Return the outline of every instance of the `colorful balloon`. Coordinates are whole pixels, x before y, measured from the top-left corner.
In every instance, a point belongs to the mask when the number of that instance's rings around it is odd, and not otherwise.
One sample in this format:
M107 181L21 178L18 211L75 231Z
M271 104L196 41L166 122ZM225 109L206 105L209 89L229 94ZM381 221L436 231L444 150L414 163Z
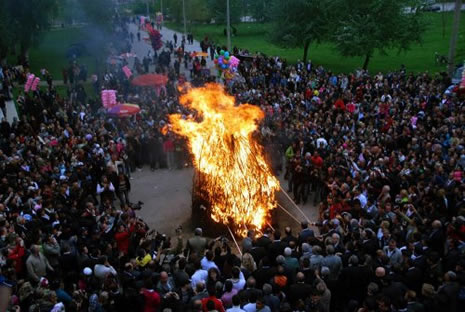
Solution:
M233 67L233 68L238 66L240 62L240 60L234 56L231 56L229 62L231 67Z
M228 56L230 55L228 51L226 51L225 53L224 51L224 56L226 57L230 57Z

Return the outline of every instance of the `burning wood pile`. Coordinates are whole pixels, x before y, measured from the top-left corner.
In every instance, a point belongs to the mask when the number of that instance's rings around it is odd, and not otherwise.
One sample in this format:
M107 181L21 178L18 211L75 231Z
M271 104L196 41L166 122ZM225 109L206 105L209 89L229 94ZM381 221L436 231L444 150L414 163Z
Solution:
M194 112L192 116L185 118L178 114L169 115L172 131L187 138L196 171L193 196L198 197L206 203L205 207L212 220L230 227L239 236L244 237L249 229L260 231L270 218L271 210L275 208L277 203L274 193L280 188L279 182L273 174L265 159L263 149L252 135L265 115L259 107L247 104L235 105L235 98L228 95L220 85L214 84L208 84L204 87L191 89L180 98L180 103Z

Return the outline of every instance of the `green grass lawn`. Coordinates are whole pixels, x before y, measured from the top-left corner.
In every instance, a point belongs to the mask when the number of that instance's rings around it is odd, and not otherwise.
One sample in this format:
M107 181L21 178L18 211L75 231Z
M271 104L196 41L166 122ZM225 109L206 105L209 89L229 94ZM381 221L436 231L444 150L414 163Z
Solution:
M443 29L442 24L443 18L442 13L425 13L428 21L428 28L424 35L422 44L413 46L409 51L400 53L396 50L389 51L387 56L376 53L369 63L369 70L373 72L394 70L400 68L400 64L405 64L408 71L420 72L421 71L438 72L445 69L445 65L439 65L435 63L434 53L437 52L442 55L447 55L453 18L452 11L444 14L445 26L445 37L443 37ZM285 57L289 62L295 62L303 57L303 49L283 49L267 41L267 32L270 25L254 23L243 23L236 26L237 30L237 36L232 38L232 45L247 49L251 52L259 51L268 55ZM362 66L364 60L360 57L349 58L341 56L335 49L332 44L313 44L309 50L309 58L316 64L320 64L336 72L350 72ZM200 40L207 36L217 43L226 44L226 39L224 35L224 25L193 24L191 28L195 38ZM465 60L465 13L461 15L461 30L459 36L456 60L457 64ZM167 27L180 31L183 29L182 25L166 23Z
M66 57L66 52L70 45L75 43L86 42L87 35L86 28L70 27L68 28L60 28L49 30L44 34L42 39L37 47L32 47L29 52L29 58L31 70L35 75L40 74L40 69L45 68L50 72L55 80L62 80L62 69L68 65L68 61ZM96 65L94 57L91 54L78 59L78 62L86 65L89 73L94 73ZM9 59L10 63L16 63L16 56L10 54Z

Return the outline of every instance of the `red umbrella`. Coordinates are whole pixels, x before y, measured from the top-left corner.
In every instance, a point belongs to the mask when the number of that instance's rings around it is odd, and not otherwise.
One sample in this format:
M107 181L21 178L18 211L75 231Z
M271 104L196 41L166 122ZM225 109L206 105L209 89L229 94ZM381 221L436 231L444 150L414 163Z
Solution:
M131 116L137 114L141 110L139 106L134 104L131 104L126 103L122 104L119 104L111 108L106 112L109 114L114 115L118 117L126 117Z
M168 77L164 75L156 74L146 74L134 78L132 81L133 86L134 85L141 86L165 86L168 81Z

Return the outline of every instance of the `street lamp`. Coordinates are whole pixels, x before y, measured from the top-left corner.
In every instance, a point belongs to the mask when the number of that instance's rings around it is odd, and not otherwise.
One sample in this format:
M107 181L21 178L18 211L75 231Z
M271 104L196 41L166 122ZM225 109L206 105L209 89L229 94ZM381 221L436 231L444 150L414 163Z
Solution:
M187 36L186 18L185 5L185 0L183 0L182 5L183 3L183 12L184 28L184 35Z
M160 3L160 7L162 18L161 22L161 26L163 26L164 21L163 6L163 0L161 0Z
M227 0L226 16L227 20L227 47L228 51L231 51L231 41L230 24L230 2L231 1Z

